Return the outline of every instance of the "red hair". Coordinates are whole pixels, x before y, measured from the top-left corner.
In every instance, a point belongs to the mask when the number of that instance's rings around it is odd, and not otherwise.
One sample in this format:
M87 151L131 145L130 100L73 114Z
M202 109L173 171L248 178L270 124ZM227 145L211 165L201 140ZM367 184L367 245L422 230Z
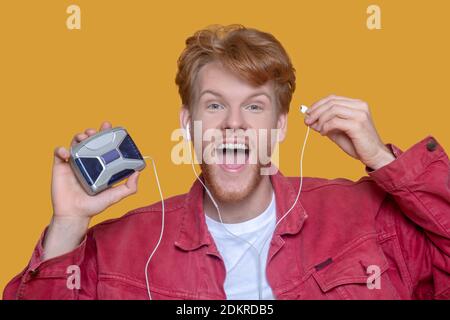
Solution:
M296 84L295 70L287 53L279 41L271 34L239 25L233 25L225 26L215 25L198 31L186 40L186 47L178 59L178 70L175 81L178 86L180 95L183 105L191 107L194 101L194 84L199 70L208 63L218 61L226 68L255 86L263 85L268 81L273 80L278 110L283 113L288 113L289 107Z

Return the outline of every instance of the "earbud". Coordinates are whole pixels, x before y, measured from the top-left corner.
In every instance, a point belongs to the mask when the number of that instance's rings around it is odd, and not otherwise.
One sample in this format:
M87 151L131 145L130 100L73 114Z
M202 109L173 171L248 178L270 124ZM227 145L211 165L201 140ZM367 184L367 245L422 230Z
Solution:
M306 107L308 106L302 105L300 107L300 112L304 114L306 113L306 111L310 108Z
M191 141L190 128L190 123L187 123L186 127L185 131L186 129L186 137L187 141Z

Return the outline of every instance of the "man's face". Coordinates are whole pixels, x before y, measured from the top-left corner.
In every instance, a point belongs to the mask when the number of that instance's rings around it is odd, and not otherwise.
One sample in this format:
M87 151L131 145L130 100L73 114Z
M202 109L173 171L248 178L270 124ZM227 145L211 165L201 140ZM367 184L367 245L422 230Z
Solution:
M280 115L277 111L275 94L272 82L256 87L247 82L224 68L218 63L214 62L208 64L201 68L197 76L195 92L195 104L192 109L191 119L191 129L193 121L201 121L203 134L208 131L218 133L222 139L203 139L201 144L195 141L198 136L194 136L194 144L203 146L201 168L207 184L214 196L219 200L225 202L238 201L244 199L257 187L261 180L261 150L266 155L270 156L276 139L270 139L271 129L282 128L279 140L284 139L286 115ZM198 159L200 157L200 150L196 150ZM262 133L266 135L266 140L261 138ZM210 152L204 152L207 148Z

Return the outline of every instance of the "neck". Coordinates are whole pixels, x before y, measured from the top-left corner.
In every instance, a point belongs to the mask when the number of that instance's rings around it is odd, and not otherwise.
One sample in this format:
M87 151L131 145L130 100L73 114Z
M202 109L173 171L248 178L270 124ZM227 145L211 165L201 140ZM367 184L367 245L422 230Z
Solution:
M223 223L238 223L246 221L259 216L269 205L271 201L273 189L269 176L265 175L255 189L246 197L240 201L230 202L224 202L214 198L219 208ZM205 191L203 199L203 207L206 215L211 218L217 221L220 221L217 210Z

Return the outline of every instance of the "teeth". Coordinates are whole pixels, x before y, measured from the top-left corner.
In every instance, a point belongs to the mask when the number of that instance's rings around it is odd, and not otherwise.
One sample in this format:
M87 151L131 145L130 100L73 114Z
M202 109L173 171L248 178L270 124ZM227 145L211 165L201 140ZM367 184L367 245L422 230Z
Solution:
M249 148L244 144L241 143L237 144L233 143L229 143L223 144L223 143L219 145L218 148L219 149L224 150L222 149L231 150L246 150Z

